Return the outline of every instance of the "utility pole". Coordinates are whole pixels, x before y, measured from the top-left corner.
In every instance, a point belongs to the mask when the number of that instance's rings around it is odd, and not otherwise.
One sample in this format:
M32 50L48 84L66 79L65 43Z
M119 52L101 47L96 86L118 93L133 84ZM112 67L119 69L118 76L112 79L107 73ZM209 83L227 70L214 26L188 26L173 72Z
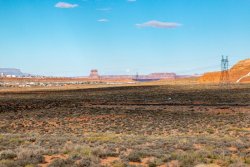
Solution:
M229 82L229 63L228 56L224 57L222 54L221 64L221 68L220 83L223 84L229 84L230 80Z

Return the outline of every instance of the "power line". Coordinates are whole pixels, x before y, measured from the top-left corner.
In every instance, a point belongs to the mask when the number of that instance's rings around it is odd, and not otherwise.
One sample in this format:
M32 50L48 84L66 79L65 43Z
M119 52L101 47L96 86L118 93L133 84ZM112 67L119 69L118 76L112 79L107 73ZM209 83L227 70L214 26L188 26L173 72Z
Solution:
M197 73L199 71L204 71L217 68L219 69L220 66L218 65L212 65L210 66L200 67L189 69L188 69L181 71L175 71L175 73L180 74L185 73L196 72Z

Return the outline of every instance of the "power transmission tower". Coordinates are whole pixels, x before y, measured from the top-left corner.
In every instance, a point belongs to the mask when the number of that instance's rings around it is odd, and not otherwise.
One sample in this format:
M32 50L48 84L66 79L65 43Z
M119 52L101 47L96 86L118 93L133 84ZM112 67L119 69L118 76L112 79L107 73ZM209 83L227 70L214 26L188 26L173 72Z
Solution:
M139 78L139 73L137 71L136 76L136 80L140 79Z
M227 55L224 59L224 57L222 54L221 64L221 68L220 83L223 84L229 84L229 62L228 57Z
M138 81L139 77L139 75L137 71L136 75L133 76L133 80Z

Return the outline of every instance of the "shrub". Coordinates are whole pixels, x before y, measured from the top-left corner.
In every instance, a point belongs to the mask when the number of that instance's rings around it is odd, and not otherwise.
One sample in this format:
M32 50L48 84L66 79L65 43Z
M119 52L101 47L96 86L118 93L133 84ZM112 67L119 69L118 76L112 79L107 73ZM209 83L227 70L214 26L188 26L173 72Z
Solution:
M106 149L102 148L95 148L94 150L93 148L92 154L101 158L112 157L118 157L119 155L120 154L111 149L107 148Z
M100 166L98 164L99 160L95 157L85 157L83 158L79 161L77 162L76 166L79 167L95 167Z
M245 164L238 162L240 163L235 163L228 166L230 167L247 167L249 166Z
M6 151L2 151L0 154L0 160L7 159L13 159L17 157L16 153L11 150L4 150Z
M115 161L111 163L112 167L126 167L126 164L122 163L124 162L119 161Z
M136 152L133 152L129 154L127 158L128 158L129 161L134 162L141 162L141 157L140 153Z
M0 163L0 167L12 167L16 166L14 161L12 160L1 160Z
M245 159L245 163L248 164L250 164L250 157L246 157Z
M36 167L34 165L30 164L29 164L24 167Z
M157 166L156 162L149 162L148 166L151 167L157 167Z
M42 163L44 162L44 158L42 152L43 154L43 150L39 148L20 148L16 151L18 151L17 156L16 166L23 166Z
M74 165L74 161L70 159L65 159L67 160L61 159L57 159L53 161L48 167L72 167L76 166Z
M85 145L81 145L69 143L66 143L63 149L63 152L67 154L72 154L70 155L85 157L90 157L92 155L92 151L91 148Z
M89 158L85 158L81 159L77 164L77 167L90 167L91 165L91 159Z

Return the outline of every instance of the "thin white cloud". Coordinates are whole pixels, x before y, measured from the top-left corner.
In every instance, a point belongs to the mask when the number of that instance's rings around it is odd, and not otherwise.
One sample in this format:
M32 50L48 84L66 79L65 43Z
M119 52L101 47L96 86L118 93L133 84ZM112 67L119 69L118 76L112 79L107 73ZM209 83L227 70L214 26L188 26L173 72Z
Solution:
M105 23L103 22L109 22L109 20L107 19L100 19L96 21L101 22Z
M129 2L136 2L136 0L126 0Z
M161 28L167 29L172 28L176 28L181 26L181 24L173 22L164 22L153 20L151 21L150 21L140 24L136 24L137 27L142 28L146 27Z
M75 8L79 6L78 4L73 4L65 2L59 2L55 4L55 7L58 8L66 8L64 9L69 8Z

